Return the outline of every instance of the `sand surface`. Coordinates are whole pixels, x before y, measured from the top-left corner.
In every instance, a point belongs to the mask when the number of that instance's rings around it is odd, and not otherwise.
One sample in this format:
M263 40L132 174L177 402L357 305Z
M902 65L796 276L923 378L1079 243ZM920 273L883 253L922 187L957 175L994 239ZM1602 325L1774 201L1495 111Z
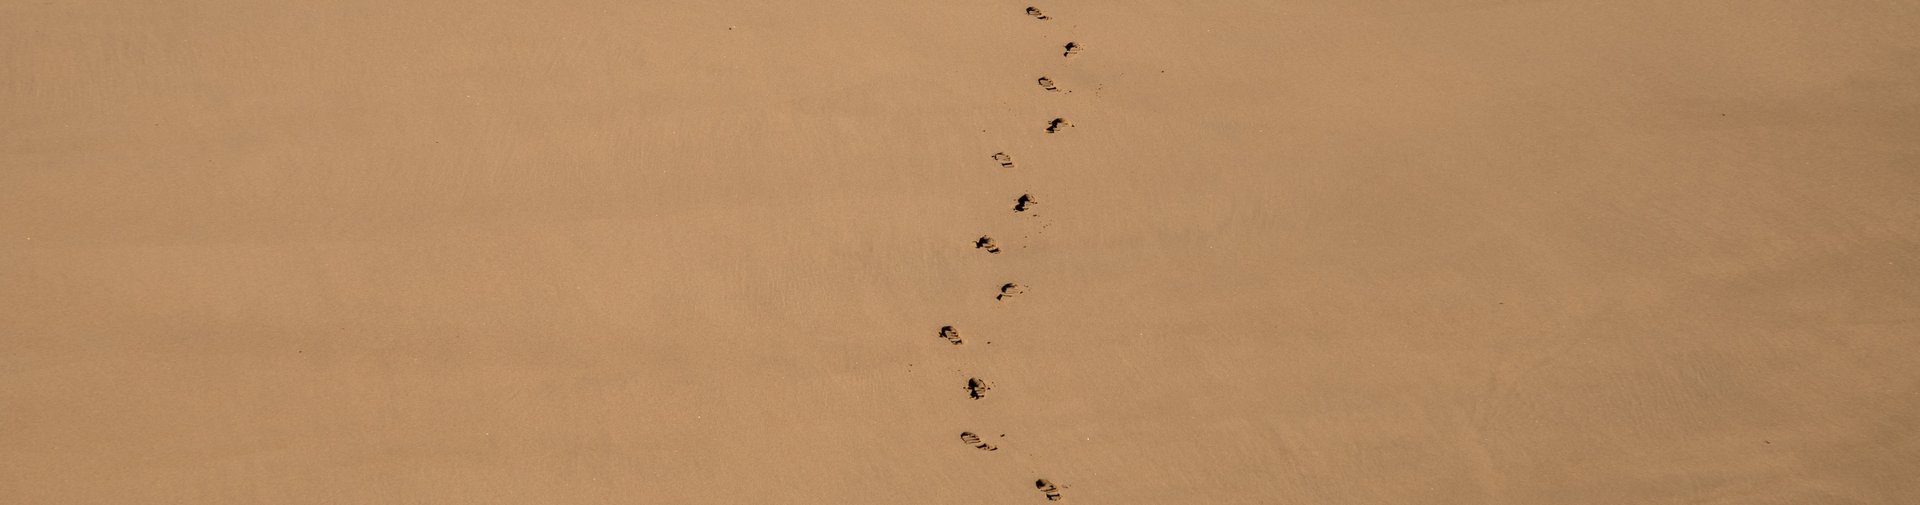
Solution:
M1047 504L1034 480L1047 478L1070 504L1920 504L1920 4L1903 1L1570 0L739 2L714 1L134 2L0 0L0 504ZM969 378L992 387L970 400Z

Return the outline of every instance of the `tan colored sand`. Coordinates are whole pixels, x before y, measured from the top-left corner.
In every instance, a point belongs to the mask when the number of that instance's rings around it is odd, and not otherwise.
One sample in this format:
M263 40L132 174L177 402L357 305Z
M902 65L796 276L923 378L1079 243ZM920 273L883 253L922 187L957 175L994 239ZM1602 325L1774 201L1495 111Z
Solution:
M0 1L0 503L37 504L924 504L1047 503L1034 479L1049 478L1072 504L1920 504L1920 141L1920 6L1905 2L1699 0L1056 2L255 2ZM968 377L991 383L984 399L967 399ZM965 430L999 450L962 443ZM988 234L1001 254L973 247Z

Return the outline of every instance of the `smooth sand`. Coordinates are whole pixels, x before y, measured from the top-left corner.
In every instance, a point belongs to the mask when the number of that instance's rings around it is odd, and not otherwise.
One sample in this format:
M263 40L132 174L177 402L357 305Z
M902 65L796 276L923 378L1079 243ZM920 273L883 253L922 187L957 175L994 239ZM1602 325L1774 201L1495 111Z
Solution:
M0 502L23 504L926 504L1047 503L1034 479L1055 482L1069 504L1920 504L1920 92L1920 3L1886 1L1046 1L1044 22L1003 1L895 2L85 2L0 1ZM991 382L986 398L968 400L968 377ZM999 450L981 451L959 440L966 430ZM995 236L999 255L972 247L981 234ZM995 300L1009 281L1027 292Z

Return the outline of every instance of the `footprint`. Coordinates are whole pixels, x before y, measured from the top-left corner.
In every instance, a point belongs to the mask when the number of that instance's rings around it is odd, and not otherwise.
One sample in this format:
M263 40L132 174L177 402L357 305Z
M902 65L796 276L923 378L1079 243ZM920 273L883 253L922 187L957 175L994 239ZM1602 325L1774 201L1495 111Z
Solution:
M1065 128L1067 128L1075 126L1063 118L1055 118L1048 122L1048 126L1045 131L1048 133L1056 133Z
M1000 292L996 297L996 300L1003 300L1027 293L1027 287L1014 283L1007 283L1001 287Z
M1004 168L1014 168L1015 166L1011 159L1010 155L1003 152L999 153L996 153L991 157L1000 164Z
M1071 57L1076 55L1082 51L1083 46L1075 42L1069 42L1064 47L1064 51L1063 56L1067 57Z
M1047 20L1051 18L1035 7L1029 7L1025 10L1027 14L1034 17L1039 20Z
M1059 91L1054 82L1049 77L1041 76L1037 81L1040 86L1049 91Z
M1036 488L1043 492L1046 497L1049 501L1060 501L1062 497L1057 486L1046 479L1042 478L1035 481Z
M956 329L952 326L943 326L939 332L939 336L947 340L954 345L961 345L963 341Z
M1030 209L1037 204L1037 200L1029 194L1024 194L1018 198L1014 210L1017 212L1024 212Z
M990 384L983 379L975 378L970 378L967 383L967 388L970 398L975 400L982 399L991 388Z
M989 236L983 236L975 241L976 248L983 249L992 254L999 254L1001 251L994 240Z
M997 451L997 447L987 443L983 442L979 436L971 432L963 432L959 435L964 444L971 445L979 449L987 451Z

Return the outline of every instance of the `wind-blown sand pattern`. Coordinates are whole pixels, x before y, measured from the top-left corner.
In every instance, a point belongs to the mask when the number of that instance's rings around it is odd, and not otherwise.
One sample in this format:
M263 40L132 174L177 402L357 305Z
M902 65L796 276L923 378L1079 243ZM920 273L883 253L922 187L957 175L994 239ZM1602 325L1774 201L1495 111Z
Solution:
M713 2L257 2L183 0L163 2L0 2L0 483L3 504L1023 504L1277 504L1920 504L1920 366L1920 57L1920 9L1907 1L1574 0Z

